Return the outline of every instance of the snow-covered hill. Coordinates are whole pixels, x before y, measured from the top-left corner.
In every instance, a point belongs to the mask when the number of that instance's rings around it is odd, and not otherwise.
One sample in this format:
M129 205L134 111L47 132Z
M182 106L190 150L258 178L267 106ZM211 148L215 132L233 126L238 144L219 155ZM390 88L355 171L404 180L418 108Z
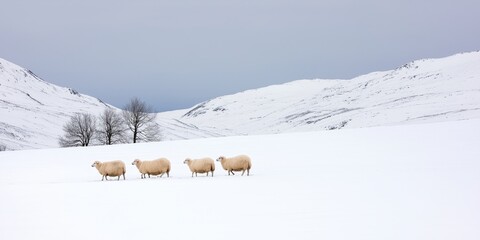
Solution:
M302 80L243 92L213 99L197 105L190 109L160 114L163 121L205 130L212 135L233 135L275 133L391 125L433 122L480 118L480 52L470 52L439 59L427 59L415 61L393 70L380 72L375 72L348 80ZM176 127L168 136L179 135Z
M44 81L33 73L26 69L0 58L0 144L6 145L7 149L20 149L58 147L58 138L63 132L62 128L65 122L76 113L85 113L98 114L103 111L106 107L112 107L95 98L81 94L72 89L57 86Z
M480 118L480 52L471 52L438 59L427 59L415 61L393 70L372 73L347 80L303 80L251 90L206 101L188 109L159 113L158 121L161 126L163 139L168 140L258 134L324 130L446 121ZM20 149L54 147L58 146L57 139L62 133L62 126L74 113L85 112L97 115L108 105L95 98L78 93L71 89L56 86L42 80L29 71L0 58L0 144L6 145L10 149Z
M447 240L455 239L480 240L480 160L480 119L424 124L267 135L244 136L81 148L48 149L0 152L0 239L16 240L25 239L69 239L73 240L98 239L273 239L386 240L424 239ZM192 178L188 167L182 163L185 158L231 156L238 154L249 154L253 160L250 177L228 176L217 161L214 177L201 176ZM172 161L170 177L142 179L136 167L130 164L135 158L152 159L163 156ZM118 159L127 163L126 180L102 182L99 173L90 165L96 160L104 161Z

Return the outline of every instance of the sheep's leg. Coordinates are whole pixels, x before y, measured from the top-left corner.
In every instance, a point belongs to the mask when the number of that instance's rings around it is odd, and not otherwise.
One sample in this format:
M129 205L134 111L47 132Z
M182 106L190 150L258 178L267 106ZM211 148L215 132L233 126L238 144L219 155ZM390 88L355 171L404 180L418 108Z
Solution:
M192 174L192 178L194 174L194 173L193 171Z
M243 169L241 177L242 176L244 176L245 170L244 171Z
M214 172L213 170L211 175L212 175L213 178L214 174Z
M247 169L247 176L249 176L249 169Z
M148 174L149 179L150 178L150 174Z
M209 174L209 173L208 171L207 174L207 178Z
M169 171L167 171L167 177L169 177Z
M117 181L119 181L121 176L119 175L117 179Z
M125 173L123 173L123 177L125 181Z
M102 175L102 181L104 181L104 179L105 175Z

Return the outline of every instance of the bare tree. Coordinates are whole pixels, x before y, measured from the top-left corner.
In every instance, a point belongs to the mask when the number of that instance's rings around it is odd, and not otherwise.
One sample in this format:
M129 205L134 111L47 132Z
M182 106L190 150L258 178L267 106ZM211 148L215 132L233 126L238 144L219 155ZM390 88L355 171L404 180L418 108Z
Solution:
M122 116L114 110L108 107L98 118L97 140L102 144L109 145L126 142L124 133L126 129Z
M96 120L92 115L88 114L76 114L71 117L70 121L63 126L64 136L60 137L59 142L60 146L65 147L84 146L88 146L93 137L95 133L96 127Z
M6 151L6 146L1 144L0 145L0 151Z
M160 129L158 125L155 121L156 117L156 113L154 113L152 107L146 105L146 103L142 101L137 98L133 98L124 108L123 112L123 116L128 128L132 133L132 139L133 143L142 142L147 142L156 141L160 140Z

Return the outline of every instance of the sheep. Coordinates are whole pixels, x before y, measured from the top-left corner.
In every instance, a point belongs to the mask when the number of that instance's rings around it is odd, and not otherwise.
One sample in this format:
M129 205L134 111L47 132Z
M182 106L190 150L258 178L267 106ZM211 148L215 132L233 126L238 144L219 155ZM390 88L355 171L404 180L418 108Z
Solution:
M118 176L117 182L123 174L124 181L125 180L125 176L126 170L125 163L119 160L114 161L106 162L105 162L95 161L91 166L96 168L102 176L102 181L105 180L103 179L108 180L107 176L109 176L113 177Z
M223 168L223 169L228 171L229 176L231 172L233 176L234 175L235 175L233 171L242 171L242 177L244 174L246 170L247 172L247 176L249 176L249 171L251 168L251 158L246 155L240 155L235 157L227 158L221 155L217 160L219 163L220 161Z
M155 160L149 161L142 161L138 159L135 159L132 163L132 165L136 165L136 166L141 174L141 179L146 178L146 174L150 178L151 175L160 175L161 178L166 172L168 178L171 167L171 165L169 160L165 158L160 158Z
M206 157L208 158L197 159L193 160L188 158L184 161L184 164L187 164L190 169L192 173L192 178L195 172L195 176L197 176L197 173L207 173L207 177L210 171L213 178L214 174L215 166L213 159Z

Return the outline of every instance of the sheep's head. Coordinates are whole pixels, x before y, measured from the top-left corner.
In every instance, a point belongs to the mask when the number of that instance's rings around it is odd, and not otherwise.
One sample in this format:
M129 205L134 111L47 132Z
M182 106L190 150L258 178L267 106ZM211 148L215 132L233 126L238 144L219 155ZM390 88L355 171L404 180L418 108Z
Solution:
M192 159L188 158L186 159L185 159L183 163L186 164L188 164L191 160Z
M225 159L227 158L223 156L220 156L216 161L220 162L224 160Z
M100 164L102 162L98 161L96 161L90 166L93 167L94 167Z
M141 162L141 160L137 159L135 159L132 163L132 165L135 165Z

